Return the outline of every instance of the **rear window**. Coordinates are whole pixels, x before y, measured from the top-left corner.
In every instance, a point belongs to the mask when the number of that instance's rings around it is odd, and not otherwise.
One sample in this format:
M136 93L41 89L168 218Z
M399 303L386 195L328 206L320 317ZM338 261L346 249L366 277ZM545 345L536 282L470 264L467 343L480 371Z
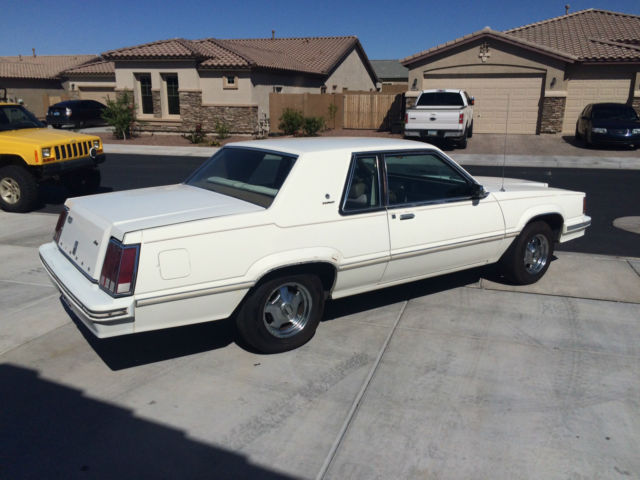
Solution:
M464 106L463 100L461 94L457 92L431 92L427 93L422 93L418 99L417 106Z
M628 120L632 121L638 118L636 113L633 107L621 105L620 106L613 105L609 106L593 106L593 119L602 120Z
M187 180L186 184L213 191L259 205L266 208L270 206L289 173L295 162L296 156L276 152L245 148L225 147L215 154Z

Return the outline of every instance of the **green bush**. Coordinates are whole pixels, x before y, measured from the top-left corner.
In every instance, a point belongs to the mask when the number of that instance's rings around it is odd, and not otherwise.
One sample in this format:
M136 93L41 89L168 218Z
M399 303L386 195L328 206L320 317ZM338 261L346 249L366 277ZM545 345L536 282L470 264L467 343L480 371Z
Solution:
M103 110L102 117L110 126L114 127L114 133L116 138L125 139L131 136L131 131L136 121L136 112L133 97L129 91L126 90L114 101L107 97L106 108Z
M288 108L284 110L284 111L279 120L278 128L283 131L287 135L295 135L303 126L304 122L304 118L302 113L298 111L293 109Z
M217 137L218 140L223 140L229 137L230 131L230 129L228 125L223 121L217 121L215 126L215 130Z
M315 136L318 132L324 128L325 122L323 117L305 117L302 128L305 136Z

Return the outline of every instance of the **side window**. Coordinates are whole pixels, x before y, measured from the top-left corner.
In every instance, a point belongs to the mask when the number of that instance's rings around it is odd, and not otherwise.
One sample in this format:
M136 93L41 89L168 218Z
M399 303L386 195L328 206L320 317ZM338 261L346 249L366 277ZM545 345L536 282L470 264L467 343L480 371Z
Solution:
M417 154L394 154L385 156L388 186L388 202L390 206L396 205L451 200L471 196L471 184L460 172L439 156L433 153L419 153Z
M377 157L374 155L366 155L362 156L356 156L352 161L350 178L348 179L347 188L344 200L343 209L344 212L355 212L365 210L370 210L381 206L380 191L380 186L377 162Z

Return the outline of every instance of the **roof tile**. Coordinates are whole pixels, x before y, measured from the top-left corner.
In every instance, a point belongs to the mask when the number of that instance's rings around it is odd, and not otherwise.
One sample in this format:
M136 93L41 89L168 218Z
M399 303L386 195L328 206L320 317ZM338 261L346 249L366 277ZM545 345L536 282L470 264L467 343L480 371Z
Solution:
M67 69L90 62L99 58L95 55L63 55L39 56L6 56L0 57L0 78L44 79L53 79L58 77L61 72Z

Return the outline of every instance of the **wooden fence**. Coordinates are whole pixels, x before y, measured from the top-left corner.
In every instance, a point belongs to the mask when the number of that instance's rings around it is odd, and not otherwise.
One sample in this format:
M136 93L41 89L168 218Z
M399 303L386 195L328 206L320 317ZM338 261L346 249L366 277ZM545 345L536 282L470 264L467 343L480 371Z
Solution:
M288 94L270 93L270 129L271 133L280 132L278 128L279 119L286 108L301 111L305 117L323 117L328 128L366 129L389 130L394 122L400 121L402 114L402 94L385 94L365 92L361 93L349 93L339 94Z

